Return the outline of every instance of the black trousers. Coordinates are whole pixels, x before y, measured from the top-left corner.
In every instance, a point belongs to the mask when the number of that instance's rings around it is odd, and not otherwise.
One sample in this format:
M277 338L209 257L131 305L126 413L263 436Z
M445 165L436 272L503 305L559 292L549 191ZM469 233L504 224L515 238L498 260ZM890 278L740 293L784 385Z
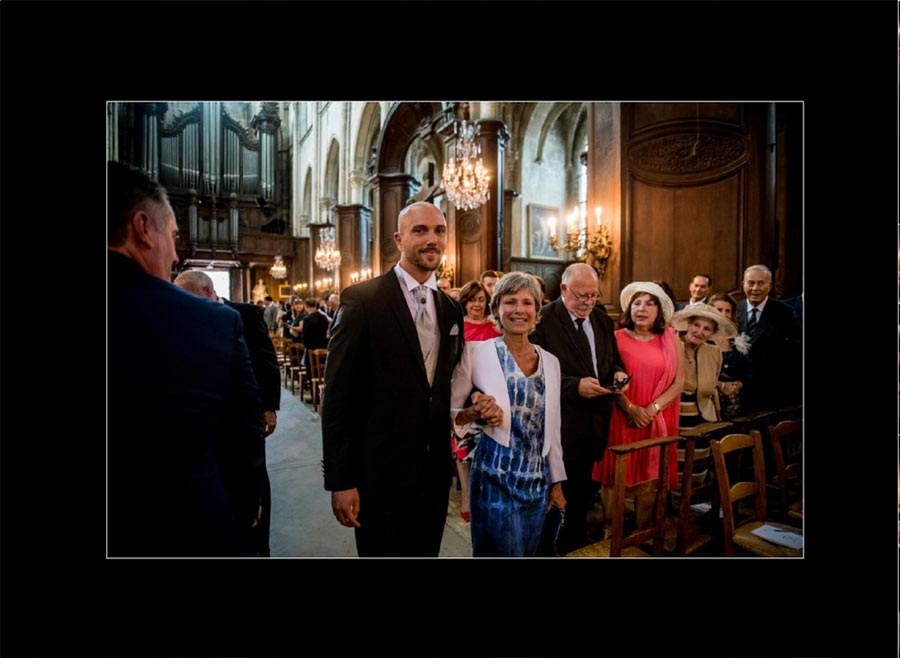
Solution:
M263 469L261 474L260 493L261 516L255 529L254 535L253 546L254 554L263 557L270 557L270 543L271 497L271 488L267 470Z
M400 509L372 509L367 513L366 502L361 492L360 504L361 512L359 519L361 527L354 530L359 557L438 557L445 525L449 495L449 479L446 486L439 490L409 496Z
M567 479L562 484L563 493L566 499L565 525L561 529L558 542L559 552L564 553L577 549L588 544L587 531L587 513L593 502L593 489L591 475L594 462L592 459L580 459L576 460L564 459L564 463Z

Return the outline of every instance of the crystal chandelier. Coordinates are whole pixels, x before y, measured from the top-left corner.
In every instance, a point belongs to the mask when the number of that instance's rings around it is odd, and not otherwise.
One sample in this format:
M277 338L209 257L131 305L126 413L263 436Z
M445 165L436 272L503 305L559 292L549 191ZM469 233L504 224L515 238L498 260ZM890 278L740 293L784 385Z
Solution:
M320 244L316 251L314 261L321 268L330 271L334 270L341 264L341 256L339 251L335 247L335 234L334 227L329 227L321 230L319 233Z
M480 126L476 126L468 122L468 105L465 105L464 118L460 124L454 123L455 146L452 150L449 162L444 165L441 183L449 198L457 209L464 210L474 209L487 201L490 197L489 191L490 175L483 165L480 146L475 143L475 139L480 133Z
M281 255L275 255L275 262L271 268L269 272L271 276L277 279L285 279L287 275L287 271L286 267L283 262Z

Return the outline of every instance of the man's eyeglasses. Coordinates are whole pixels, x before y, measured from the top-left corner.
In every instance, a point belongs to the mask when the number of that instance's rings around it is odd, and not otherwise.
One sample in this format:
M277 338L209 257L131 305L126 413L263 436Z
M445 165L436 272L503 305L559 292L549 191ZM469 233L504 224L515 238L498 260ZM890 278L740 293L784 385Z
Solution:
M569 288L569 292L579 301L583 303L592 303L598 301L600 297L600 293L579 293Z

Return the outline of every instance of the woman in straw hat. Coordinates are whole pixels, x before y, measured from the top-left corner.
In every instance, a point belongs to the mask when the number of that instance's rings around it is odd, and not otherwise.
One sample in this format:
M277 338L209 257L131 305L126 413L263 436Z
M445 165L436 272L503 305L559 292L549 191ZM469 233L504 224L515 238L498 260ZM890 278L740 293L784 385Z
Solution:
M678 333L682 332L684 379L680 408L680 428L694 427L704 421L715 422L721 418L718 390L718 380L722 367L722 353L716 346L706 341L732 338L737 335L736 327L714 307L704 303L697 303L675 313L672 318L672 325Z
M618 349L628 374L632 376L631 385L625 393L617 396L610 423L608 447L656 437L670 436L677 433L679 412L678 402L684 378L683 364L675 330L666 326L674 314L674 305L663 289L655 282L632 282L619 294L622 313L620 320L621 329L615 332ZM655 477L658 472L658 454L655 450L628 455L626 473L626 485ZM614 459L608 449L603 459L595 464L593 477L605 485L601 493L605 510L610 510L610 495L614 477ZM639 525L649 519L654 496L650 494L636 501L636 514ZM669 460L670 487L677 484L676 444L671 444Z

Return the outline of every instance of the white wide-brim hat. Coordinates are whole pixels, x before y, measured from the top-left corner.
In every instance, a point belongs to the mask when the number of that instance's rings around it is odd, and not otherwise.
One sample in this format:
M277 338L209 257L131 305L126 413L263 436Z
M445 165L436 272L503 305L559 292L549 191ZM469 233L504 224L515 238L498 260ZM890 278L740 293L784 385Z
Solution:
M722 314L719 310L712 306L704 303L700 303L685 308L677 312L673 315L671 324L678 331L686 331L689 319L695 317L700 317L711 321L715 323L717 328L710 338L720 338L725 337L732 338L737 335L737 329L731 320Z
M644 281L637 281L629 284L620 292L620 304L623 314L630 314L630 302L633 296L638 292L651 294L659 299L661 305L664 321L669 322L674 313L674 306L672 301L662 288L656 283Z

